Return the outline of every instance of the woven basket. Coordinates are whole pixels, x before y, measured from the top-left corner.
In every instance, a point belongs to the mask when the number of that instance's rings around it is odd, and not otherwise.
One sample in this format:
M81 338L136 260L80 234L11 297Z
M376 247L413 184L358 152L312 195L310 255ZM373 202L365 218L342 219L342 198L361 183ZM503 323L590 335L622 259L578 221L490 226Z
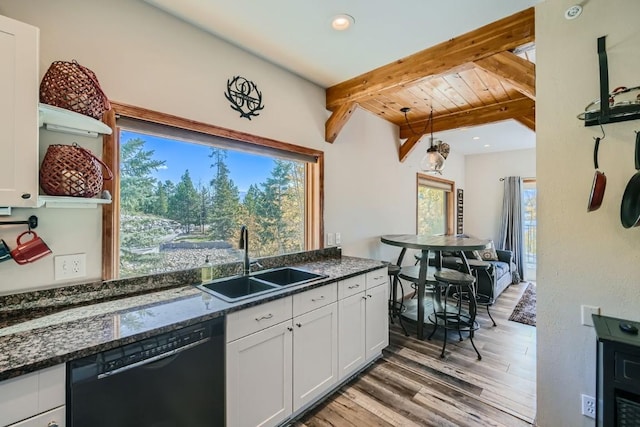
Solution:
M103 181L113 179L112 173L108 166L90 152L74 143L73 145L50 145L41 164L39 176L41 189L48 195L80 197L90 198L102 193ZM106 178L102 172L103 167L106 172Z
M42 79L40 86L40 102L69 110L92 117L96 119L101 119L104 112L110 110L111 106L107 97L102 90L95 74L89 69L74 61L70 62L64 61L56 61L52 63Z

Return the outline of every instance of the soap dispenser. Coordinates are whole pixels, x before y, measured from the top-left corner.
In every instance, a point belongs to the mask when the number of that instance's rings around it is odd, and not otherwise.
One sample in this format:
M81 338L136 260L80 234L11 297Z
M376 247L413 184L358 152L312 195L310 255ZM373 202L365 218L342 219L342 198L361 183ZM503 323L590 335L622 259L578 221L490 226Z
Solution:
M201 280L203 284L212 280L212 271L213 267L210 261L209 256L210 255L206 255L206 258L204 263L201 268Z

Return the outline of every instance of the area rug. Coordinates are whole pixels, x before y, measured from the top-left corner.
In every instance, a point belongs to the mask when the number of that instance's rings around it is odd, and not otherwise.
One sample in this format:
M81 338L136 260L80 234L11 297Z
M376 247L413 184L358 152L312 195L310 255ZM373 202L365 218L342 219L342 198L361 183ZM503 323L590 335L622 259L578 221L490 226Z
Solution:
M529 283L509 318L509 320L532 326L536 326L536 285L532 283Z

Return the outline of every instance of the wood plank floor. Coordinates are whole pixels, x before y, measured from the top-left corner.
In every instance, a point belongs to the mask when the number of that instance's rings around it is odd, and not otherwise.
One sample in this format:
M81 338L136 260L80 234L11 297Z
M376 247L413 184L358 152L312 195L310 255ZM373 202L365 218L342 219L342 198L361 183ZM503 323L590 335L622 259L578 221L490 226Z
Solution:
M390 325L390 345L383 353L383 357L352 381L344 386L292 425L296 427L357 426L498 426L513 427L533 425L536 412L536 340L535 327L509 321L508 318L526 287L525 282L506 289L491 310L498 326L494 327L482 306L478 318L481 328L476 332L474 341L483 358L478 360L469 340L459 341L456 333L450 334L444 359L440 358L443 335L437 332L431 341L415 339L415 327L407 325L410 336L406 337L398 325Z

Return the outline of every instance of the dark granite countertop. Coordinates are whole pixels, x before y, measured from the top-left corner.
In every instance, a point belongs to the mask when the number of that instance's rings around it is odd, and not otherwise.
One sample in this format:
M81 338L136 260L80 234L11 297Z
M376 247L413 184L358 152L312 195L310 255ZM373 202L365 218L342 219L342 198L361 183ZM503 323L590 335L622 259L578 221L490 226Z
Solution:
M0 323L0 381L146 338L164 332L177 329L239 310L343 279L385 267L385 263L374 260L350 257L337 257L299 263L291 265L328 277L302 285L290 287L258 297L244 299L235 303L227 303L200 290L190 284L139 294L133 289L132 295L88 305L86 301L76 306L73 302L73 294L57 293L55 297L60 310L50 313L37 308L32 308L33 316L28 315L29 311L22 309L20 321ZM39 300L41 306L47 302Z

